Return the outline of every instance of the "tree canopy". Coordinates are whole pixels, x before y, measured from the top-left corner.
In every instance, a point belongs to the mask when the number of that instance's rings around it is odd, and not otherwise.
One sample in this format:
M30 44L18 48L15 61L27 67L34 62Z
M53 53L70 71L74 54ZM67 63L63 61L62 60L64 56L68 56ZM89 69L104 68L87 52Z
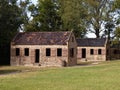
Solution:
M29 22L28 26L26 27L27 31L32 31L30 30L35 31L56 31L60 29L61 21L61 19L58 13L59 5L58 6L58 1L56 0L38 0L38 4L35 6L36 5L32 5L29 7L29 11L30 10L32 14L31 14L33 18L33 20Z
M23 17L21 8L18 6L17 1L18 0L0 0L0 58L1 58L0 60L2 60L0 63L1 65L1 62L6 63L6 62L9 63L9 58L10 60L9 56L10 52L9 53L10 49L10 42L17 32L19 32L18 28L19 28L22 23L23 25Z
M117 19L118 17L117 22L118 26L117 27L114 33L115 33L115 36L118 41L120 41L120 0L115 0L114 6L113 7L115 11L116 9L116 14L117 12L118 16Z
M84 9L85 5L83 2L85 0L59 0L60 4L60 15L62 19L63 25L62 23L62 28L65 30L73 30L74 33L76 37L84 37L86 33L86 22L87 12L85 7Z
M14 36L17 31L18 33L18 28L22 22L21 17L21 12L20 8L16 5L16 2L8 2L8 0L1 0L0 3L0 37L1 41L0 39L0 45L1 45L7 42L11 42L10 41L13 36L13 34Z

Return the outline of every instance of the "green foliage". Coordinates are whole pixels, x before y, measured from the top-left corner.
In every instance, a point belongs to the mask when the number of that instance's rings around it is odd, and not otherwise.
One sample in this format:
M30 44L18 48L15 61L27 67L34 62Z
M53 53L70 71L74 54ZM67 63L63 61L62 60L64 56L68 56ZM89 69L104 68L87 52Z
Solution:
M23 23L23 19L21 18L21 14L22 12L20 8L19 6L18 8L17 1L18 0L0 0L0 58L4 61L2 62L6 61L9 62L10 57L9 59L10 51L9 53L10 49L9 51L10 45L10 41L11 41L13 37L18 31L19 26ZM1 61L0 64L2 63Z
M113 6L114 10L116 10L117 15L118 13L118 18L116 23L119 24L120 24L120 0L115 0L115 2Z
M33 20L29 22L28 26L27 27L27 31L32 31L30 30L35 31L55 31L60 29L61 21L61 19L58 13L58 9L59 7L57 3L57 0L38 0L38 2L37 6L33 5L30 6L29 9L31 11L33 18Z
M117 40L120 41L120 27L117 27L115 31L115 35Z
M120 0L115 0L113 7L113 10L117 12L115 13L119 16L117 16L116 25L118 25L118 28L117 26L114 32L116 39L115 37L115 41L118 41L116 42L120 41L120 25L119 27L120 23Z
M113 34L113 30L115 27L117 18L113 17L117 14L115 14L116 11L112 8L115 1L105 0L66 0L62 1L64 0L59 0L60 2L61 7L60 8L60 13L63 23L63 28L67 30L71 30L71 29L77 33L74 34L78 37L81 37L85 35L87 31L88 32L93 33L96 35L96 38L107 37L109 38L110 35ZM119 2L119 1L120 0L116 1Z
M114 7L115 10L117 8L120 9L120 0L115 0Z
M116 13L114 13L116 8L119 8L119 0L112 1L110 0L38 0L38 4L35 6L36 5L31 5L29 8L30 11L33 18L34 19L30 20L28 25L26 25L26 30L24 31L50 31L63 30L67 31L69 30L74 32L76 37L84 37L86 33L87 33L91 32L95 34L97 38L109 36L114 33L109 31L111 28L113 31L113 26L115 26L118 22L119 24L120 19L119 19L114 17ZM111 8L113 7L114 4L115 9ZM108 28L107 26L112 26L110 27ZM112 22L112 25L111 24Z
M66 1L60 0L39 0L37 5L35 6L36 5L31 5L29 8L30 12L31 10L31 15L33 16L33 20L29 21L29 23L26 27L26 31L56 31L60 30L64 31L73 30L73 33L74 31L76 37L81 37L85 36L86 32L86 28L85 24L86 24L85 20L86 15L86 11L84 7L84 4L82 4L82 0L75 1L73 0L64 0Z
M76 37L84 37L86 33L86 25L85 27L86 23L85 21L86 19L87 13L85 8L83 7L85 7L83 1L85 0L59 0L60 4L60 13L63 23L62 27L64 31L65 30L73 30L73 33L74 31Z
M17 5L11 3L10 5L9 2L6 0L1 0L0 3L0 37L1 41L0 39L0 45L1 45L7 42L8 43L9 43L14 34L16 33L18 28L22 22L20 18L21 11Z

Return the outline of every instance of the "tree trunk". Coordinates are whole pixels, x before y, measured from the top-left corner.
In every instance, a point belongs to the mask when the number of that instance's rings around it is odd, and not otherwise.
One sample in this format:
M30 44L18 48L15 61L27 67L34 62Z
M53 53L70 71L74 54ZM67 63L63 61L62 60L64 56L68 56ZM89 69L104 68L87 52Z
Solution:
M97 32L95 32L96 38L100 38L100 36L99 29L94 30Z

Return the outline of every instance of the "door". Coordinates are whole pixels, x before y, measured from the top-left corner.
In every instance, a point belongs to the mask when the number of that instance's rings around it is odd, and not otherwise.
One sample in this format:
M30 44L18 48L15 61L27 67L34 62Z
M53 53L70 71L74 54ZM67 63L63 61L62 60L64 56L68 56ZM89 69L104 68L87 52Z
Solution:
M39 49L36 49L35 52L35 63L39 63L39 59L40 53Z
M86 49L84 47L82 50L82 58L86 58Z

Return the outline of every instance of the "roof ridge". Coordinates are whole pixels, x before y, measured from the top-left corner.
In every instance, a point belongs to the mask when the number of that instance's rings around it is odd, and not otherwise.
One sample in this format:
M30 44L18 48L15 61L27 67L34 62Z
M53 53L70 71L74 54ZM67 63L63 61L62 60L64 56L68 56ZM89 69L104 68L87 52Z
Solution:
M34 31L32 32L18 32L21 33L53 33L56 32L54 33L58 32L56 33L63 32L72 32L70 31Z
M105 38L75 38L78 39L107 39Z

